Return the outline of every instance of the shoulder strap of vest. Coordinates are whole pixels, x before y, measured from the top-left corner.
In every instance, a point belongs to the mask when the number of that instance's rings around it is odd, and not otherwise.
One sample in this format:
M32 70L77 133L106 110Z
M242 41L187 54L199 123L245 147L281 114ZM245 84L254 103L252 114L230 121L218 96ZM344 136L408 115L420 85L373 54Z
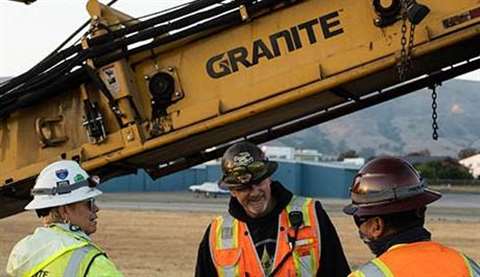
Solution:
M102 256L108 258L107 254L103 252L95 251L91 251L85 258L85 262L89 261L87 262L89 263L83 263L81 268L80 269L78 277L79 276L86 277L93 263L97 257Z
M216 241L215 246L216 244L216 249L229 249L237 247L236 242L236 234L238 226L238 222L234 217L227 213L222 216L218 217L214 220L216 224L212 224L210 232L214 235L214 240ZM216 230L212 229L216 226Z
M82 264L85 270L91 259L98 254L101 253L98 249L90 245L74 250L70 258L67 266L64 272L64 276L84 276L82 268Z
M75 244L60 250L54 253L42 262L38 264L29 271L25 276L32 276L56 259L61 256L68 252L73 251L76 249L78 249L88 245L86 242L80 242L79 244Z
M302 208L305 203L305 202L307 199L307 198L299 196L293 195L291 200L288 205L291 212L292 211L302 211Z
M223 221L221 235L222 244L222 248L226 249L235 247L234 246L234 232L235 232L234 228L234 224L235 218L229 214L227 214L223 216Z
M470 258L462 254L462 256L464 259L467 266L469 270L470 274L471 277L480 277L480 266Z
M376 258L361 267L357 270L364 274L364 276L373 277L393 277L393 275L390 270L380 259Z
M289 203L286 208L287 216L289 212L295 211L302 212L303 216L304 225L307 226L311 226L312 222L310 222L310 219L308 206L313 200L312 198L308 198L294 195Z

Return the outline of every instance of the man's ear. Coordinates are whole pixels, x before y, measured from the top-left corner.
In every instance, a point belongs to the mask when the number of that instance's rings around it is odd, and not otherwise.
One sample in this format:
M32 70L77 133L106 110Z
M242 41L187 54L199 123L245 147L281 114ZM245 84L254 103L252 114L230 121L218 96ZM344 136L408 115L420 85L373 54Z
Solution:
M228 190L230 191L230 195L233 197L236 197L236 195L234 191L232 190Z
M384 220L380 217L375 217L371 219L371 234L374 239L377 239L381 237L385 232L385 224Z

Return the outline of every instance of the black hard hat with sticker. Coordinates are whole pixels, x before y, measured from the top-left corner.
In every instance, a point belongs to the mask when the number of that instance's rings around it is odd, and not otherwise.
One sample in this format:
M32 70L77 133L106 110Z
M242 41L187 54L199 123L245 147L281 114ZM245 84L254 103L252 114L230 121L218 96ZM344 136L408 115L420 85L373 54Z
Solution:
M249 142L246 141L240 142L233 145L226 150L223 156L221 165L222 167L223 175L219 183L220 187L225 188L236 188L259 183L268 177L269 177L276 171L278 164L273 161L269 161L264 152L257 146Z

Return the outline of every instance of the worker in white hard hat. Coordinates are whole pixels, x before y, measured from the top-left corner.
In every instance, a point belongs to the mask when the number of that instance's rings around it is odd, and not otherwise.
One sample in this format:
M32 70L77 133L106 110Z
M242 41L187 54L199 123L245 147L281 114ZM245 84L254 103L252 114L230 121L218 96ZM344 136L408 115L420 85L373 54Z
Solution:
M95 187L99 184L98 178L91 177L75 161L63 160L52 163L41 171L32 190L33 199L24 209L29 210L35 210L38 216L42 220L43 226L36 229L33 234L27 236L15 245L9 257L6 271L9 276L41 277L46 276L123 276L110 259L108 259L105 252L91 241L90 235L97 230L97 213L99 209L95 203L95 197L103 193Z

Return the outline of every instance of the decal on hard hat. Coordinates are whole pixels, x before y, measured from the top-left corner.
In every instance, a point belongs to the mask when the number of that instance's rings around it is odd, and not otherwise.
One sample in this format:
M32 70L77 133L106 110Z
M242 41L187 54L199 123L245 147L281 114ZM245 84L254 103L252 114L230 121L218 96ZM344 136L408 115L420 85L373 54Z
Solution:
M66 169L58 169L60 170L56 170L55 173L57 177L58 178L62 180L66 179L68 175L68 170Z
M236 167L237 166L246 166L250 164L254 161L254 159L249 152L241 152L239 153L233 157L233 159Z
M74 175L74 180L75 182L79 182L85 180L85 177L83 175L79 174L78 173L75 177Z
M58 191L59 191L63 192L58 194L68 193L71 191L66 190L62 190L62 188L65 188L69 186L70 184L69 180L64 180L56 182L57 187Z

